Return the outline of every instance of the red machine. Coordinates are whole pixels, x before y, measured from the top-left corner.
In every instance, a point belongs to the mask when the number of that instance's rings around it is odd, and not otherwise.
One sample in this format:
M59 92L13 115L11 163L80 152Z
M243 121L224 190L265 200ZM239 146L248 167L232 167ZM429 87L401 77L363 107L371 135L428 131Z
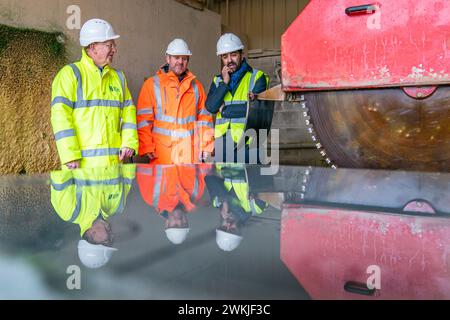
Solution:
M450 171L450 0L381 0L366 5L359 0L312 0L282 37L282 89L290 100L299 102L305 111L306 123L317 147L330 165L354 168L375 168L438 171Z
M281 242L281 259L313 299L450 299L450 174L432 173L414 173L401 171L325 169L318 168L302 172L303 181L302 192L296 200L284 205L282 217ZM298 172L290 172L288 176L299 176ZM367 283L374 284L376 288L370 288ZM378 276L378 281L372 281Z

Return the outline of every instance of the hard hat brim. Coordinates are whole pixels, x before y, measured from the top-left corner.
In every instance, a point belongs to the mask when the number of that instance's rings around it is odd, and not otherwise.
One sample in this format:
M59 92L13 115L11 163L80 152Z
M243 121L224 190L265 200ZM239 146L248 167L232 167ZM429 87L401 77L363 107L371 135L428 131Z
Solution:
M246 47L245 46L241 46L232 50L228 50L220 51L216 53L218 55L216 56L221 56L221 55L234 52L242 50Z
M86 47L93 43L100 42L104 42L112 40L116 40L116 39L120 38L120 35L114 35L116 36L107 37L106 39L102 38L103 39L95 38L88 40L80 40L80 44L82 47Z

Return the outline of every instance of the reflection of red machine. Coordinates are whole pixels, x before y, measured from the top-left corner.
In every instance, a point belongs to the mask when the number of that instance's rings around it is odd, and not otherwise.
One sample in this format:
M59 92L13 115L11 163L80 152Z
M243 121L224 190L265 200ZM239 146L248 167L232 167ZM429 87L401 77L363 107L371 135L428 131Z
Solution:
M300 102L305 111L307 125L318 148L329 164L351 168L411 169L421 171L449 171L450 165L450 0L378 0L375 4L359 6L366 1L356 0L312 0L282 37L282 94L274 88L260 95L260 100L283 99L284 93L292 101Z
M400 172L317 169L313 169L311 173L304 175L305 184L296 204L285 204L282 217L281 246L281 257L283 261L313 299L450 299L450 174L421 174ZM366 283L375 272L367 268L373 266L380 267L380 290L369 290ZM414 201L404 201L407 199L418 199Z

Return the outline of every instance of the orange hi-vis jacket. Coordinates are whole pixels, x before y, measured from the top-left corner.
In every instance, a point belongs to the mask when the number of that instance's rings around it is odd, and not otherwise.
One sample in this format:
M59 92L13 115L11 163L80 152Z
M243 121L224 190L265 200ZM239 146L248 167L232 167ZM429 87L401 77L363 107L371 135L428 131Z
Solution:
M205 107L206 95L201 84L189 70L181 83L176 75L171 71L166 72L167 68L164 67L158 71L156 76L146 80L141 91L138 102L137 111L138 134L140 143L139 152L141 156L154 152L158 158L151 163L156 164L187 164L198 163L202 151L212 153L214 146L214 125L212 116Z
M208 174L211 169L211 165L207 164L201 164L199 165L140 165L137 170L137 180L140 190L141 195L145 202L155 209L159 214L165 211L172 213L177 206L182 205L187 213L194 210L198 201L202 198L205 188L205 182L204 177Z

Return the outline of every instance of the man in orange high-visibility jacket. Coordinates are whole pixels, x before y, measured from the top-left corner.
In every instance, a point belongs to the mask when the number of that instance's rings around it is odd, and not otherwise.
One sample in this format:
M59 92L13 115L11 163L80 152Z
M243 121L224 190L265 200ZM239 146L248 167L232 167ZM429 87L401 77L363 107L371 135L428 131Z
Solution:
M138 132L140 144L139 156L148 156L152 164L185 164L202 162L209 159L214 148L214 130L213 117L205 108L206 96L202 85L188 69L189 59L192 54L184 40L176 39L170 43L166 52L166 64L159 70L155 76L147 80L144 84L138 101L137 112Z
M165 232L168 239L175 244L180 244L186 239L189 229L187 214L193 211L196 207L196 203L202 198L205 188L205 177L211 169L211 165L207 164L201 164L197 165L171 165L165 166L143 165L138 168L137 181L140 189L141 195L145 202L155 209L156 213L165 220Z

